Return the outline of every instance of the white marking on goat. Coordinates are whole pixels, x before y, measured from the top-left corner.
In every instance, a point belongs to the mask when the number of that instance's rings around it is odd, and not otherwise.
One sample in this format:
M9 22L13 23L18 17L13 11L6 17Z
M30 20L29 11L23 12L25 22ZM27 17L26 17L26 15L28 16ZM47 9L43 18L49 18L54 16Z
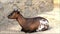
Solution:
M44 25L40 25L36 31L41 31L44 27Z
M46 26L44 25L48 25L48 21L43 19L41 21L40 19L40 24L37 30L35 31L40 31Z
M40 19L40 24L48 24L48 21L43 19L41 21Z

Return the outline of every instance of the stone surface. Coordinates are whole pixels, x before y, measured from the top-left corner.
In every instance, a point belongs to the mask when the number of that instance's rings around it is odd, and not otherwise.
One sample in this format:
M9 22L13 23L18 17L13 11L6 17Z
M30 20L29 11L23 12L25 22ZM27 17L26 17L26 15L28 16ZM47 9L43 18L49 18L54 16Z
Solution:
M27 0L25 3L25 5L30 6L32 6L32 0Z
M39 1L35 0L24 0L23 2L23 0L19 3L17 3L17 5L22 11L23 16L25 17L32 17L42 13L49 12L53 10L53 0L48 0L50 1L46 0L37 0ZM27 7L29 8L29 10L24 9ZM25 16L26 13L27 12L30 14L26 15ZM26 12L24 11L26 10ZM36 12L36 13L35 14L35 12ZM31 14L32 14L32 15L31 16ZM28 15L29 15L30 16L28 16Z

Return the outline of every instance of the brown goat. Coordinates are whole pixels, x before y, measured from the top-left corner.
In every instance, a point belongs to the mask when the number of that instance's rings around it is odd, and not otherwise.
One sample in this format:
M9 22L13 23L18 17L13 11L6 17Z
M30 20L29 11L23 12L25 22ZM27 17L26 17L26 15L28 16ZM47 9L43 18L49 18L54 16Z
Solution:
M49 27L48 20L42 17L38 17L30 18L25 18L20 14L18 10L14 10L9 16L8 14L8 18L12 19L16 19L22 28L22 31L26 32L30 32L39 31L44 31L48 29Z

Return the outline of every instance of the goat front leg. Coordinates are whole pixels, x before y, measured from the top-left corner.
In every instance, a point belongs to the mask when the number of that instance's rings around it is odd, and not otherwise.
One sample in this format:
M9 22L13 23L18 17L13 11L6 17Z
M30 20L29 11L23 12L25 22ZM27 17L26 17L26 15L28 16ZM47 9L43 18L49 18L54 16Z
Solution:
M24 31L23 27L21 30L22 31Z
M25 31L22 27L21 31L27 33L29 31Z
M24 28L22 28L21 31L24 32L29 32L25 30L24 29Z

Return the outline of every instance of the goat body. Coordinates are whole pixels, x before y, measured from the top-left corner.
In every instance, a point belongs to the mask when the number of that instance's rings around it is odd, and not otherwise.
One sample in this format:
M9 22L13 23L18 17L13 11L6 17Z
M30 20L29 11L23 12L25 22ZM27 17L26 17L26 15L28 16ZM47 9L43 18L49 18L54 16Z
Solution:
M40 31L47 30L49 26L48 24L48 20L42 17L38 17L30 18L25 18L18 12L20 11L16 11L16 10L12 12L8 17L8 18L15 19L16 19L22 28L22 30L20 31L29 32Z

